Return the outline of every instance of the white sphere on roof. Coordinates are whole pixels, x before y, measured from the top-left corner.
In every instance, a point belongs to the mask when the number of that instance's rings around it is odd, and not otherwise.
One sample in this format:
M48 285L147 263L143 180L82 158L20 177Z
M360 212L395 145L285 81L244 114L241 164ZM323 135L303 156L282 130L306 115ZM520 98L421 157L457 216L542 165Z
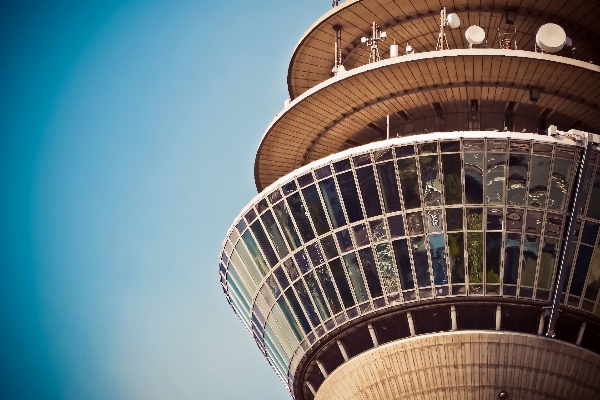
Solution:
M542 50L553 53L561 50L566 42L566 34L563 28L556 24L548 23L541 26L538 31L536 35L536 43Z

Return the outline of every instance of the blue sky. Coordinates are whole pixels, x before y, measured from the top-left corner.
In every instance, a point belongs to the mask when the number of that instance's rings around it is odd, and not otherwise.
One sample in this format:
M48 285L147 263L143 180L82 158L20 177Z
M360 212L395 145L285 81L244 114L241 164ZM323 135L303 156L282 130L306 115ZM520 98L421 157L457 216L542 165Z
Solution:
M304 1L49 1L3 1L0 6L0 394L9 399L286 399L287 394L225 301L218 282L217 259L224 234L242 207L255 195L252 162L262 134L287 97L286 79L288 59L303 32L332 5L328 0Z

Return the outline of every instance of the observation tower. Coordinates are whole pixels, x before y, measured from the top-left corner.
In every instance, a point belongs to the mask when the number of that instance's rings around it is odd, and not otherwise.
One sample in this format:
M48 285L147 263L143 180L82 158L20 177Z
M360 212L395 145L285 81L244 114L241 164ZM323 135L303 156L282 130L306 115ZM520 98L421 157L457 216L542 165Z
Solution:
M254 168L257 195L239 214L226 236L219 259L219 274L225 297L295 400L354 399L600 399L600 136L600 2L596 0L433 0L348 0L337 4L308 28L292 53L287 80L290 99L269 125L258 147Z

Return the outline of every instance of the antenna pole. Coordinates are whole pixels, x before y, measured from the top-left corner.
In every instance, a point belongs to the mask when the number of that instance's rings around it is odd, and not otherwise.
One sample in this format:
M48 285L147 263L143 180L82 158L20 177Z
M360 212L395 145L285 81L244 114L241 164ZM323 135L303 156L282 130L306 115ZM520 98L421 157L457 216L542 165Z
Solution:
M444 44L447 50L449 47L446 37L445 32L445 27L447 22L446 19L446 7L444 7L440 12L440 30L437 43L436 46L436 50L444 50Z

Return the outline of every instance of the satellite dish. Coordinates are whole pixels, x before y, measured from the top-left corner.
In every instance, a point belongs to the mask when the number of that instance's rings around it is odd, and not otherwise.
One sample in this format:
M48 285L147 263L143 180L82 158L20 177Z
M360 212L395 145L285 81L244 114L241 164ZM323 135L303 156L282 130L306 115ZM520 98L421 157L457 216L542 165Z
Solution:
M566 34L562 27L556 24L548 23L541 26L538 31L536 35L536 43L538 47L547 52L553 53L561 50L565 44L567 39Z
M458 28L460 25L460 19L457 14L453 13L447 15L446 21L448 26L453 29Z
M366 37L361 37L361 42L364 43L368 40L367 39Z
M570 37L566 37L566 44L568 47L572 47L573 43L572 44L572 39Z
M473 45L482 44L485 39L485 31L480 27L476 25L472 25L465 31L465 35L466 39L469 43L469 44Z

